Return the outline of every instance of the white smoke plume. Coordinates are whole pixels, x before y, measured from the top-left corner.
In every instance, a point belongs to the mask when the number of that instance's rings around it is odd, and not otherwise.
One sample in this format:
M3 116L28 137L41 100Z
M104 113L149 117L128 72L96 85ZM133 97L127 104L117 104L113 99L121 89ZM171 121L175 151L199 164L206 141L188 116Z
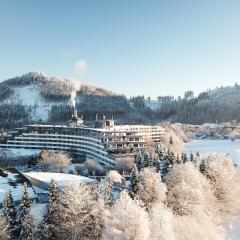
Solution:
M73 89L71 93L71 102L74 108L76 107L76 103L77 91L79 91L81 87L81 82L77 81L72 81L72 87Z

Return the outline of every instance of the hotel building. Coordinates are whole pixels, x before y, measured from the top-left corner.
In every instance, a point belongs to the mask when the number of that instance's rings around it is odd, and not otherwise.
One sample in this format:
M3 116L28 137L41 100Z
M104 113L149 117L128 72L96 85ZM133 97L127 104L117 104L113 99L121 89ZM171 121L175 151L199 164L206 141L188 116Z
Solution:
M96 160L110 168L114 168L117 159L129 158L134 156L138 150L143 149L146 145L159 143L164 133L164 129L160 126L132 125L115 126L113 120L105 120L105 117L101 120L96 119L95 127L91 128L84 126L82 120L75 115L72 119L71 123L67 126L53 125L27 125L10 132L4 137L0 139L0 148L13 148L36 149L44 149L54 151L70 152L84 157Z

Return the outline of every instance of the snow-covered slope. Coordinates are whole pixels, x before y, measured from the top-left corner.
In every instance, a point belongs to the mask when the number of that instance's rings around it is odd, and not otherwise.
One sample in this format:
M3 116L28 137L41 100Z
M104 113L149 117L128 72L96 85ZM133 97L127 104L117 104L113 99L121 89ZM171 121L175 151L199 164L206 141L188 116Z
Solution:
M77 93L78 97L82 94L90 95L105 96L112 96L119 95L108 90L94 86L86 84L82 84L81 83L73 80L67 79L62 80L54 76L50 78L41 72L34 72L0 82L0 89L5 90L5 91L0 92L0 103L19 103L24 105L29 114L29 120L35 121L41 121L46 122L49 118L49 112L53 104L55 105L62 104L71 104L70 98L73 92Z
M48 112L50 111L52 104L61 103L67 103L71 104L69 100L54 101L46 100L40 93L39 85L33 84L32 85L15 87L12 87L13 93L10 97L3 101L4 103L8 103L15 102L20 103L25 106L29 109L30 119L34 121L39 121L39 120L43 121L47 121L48 119Z

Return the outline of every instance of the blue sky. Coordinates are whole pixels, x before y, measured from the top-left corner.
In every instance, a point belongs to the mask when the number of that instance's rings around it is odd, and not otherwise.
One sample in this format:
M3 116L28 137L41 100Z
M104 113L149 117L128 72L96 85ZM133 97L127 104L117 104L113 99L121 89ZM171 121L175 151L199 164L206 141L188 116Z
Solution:
M100 86L128 95L144 94L154 97L161 95L182 95L185 90L192 89L197 93L208 88L219 86L232 85L236 82L240 82L240 13L240 1L222 0L131 0L60 0L42 1L28 0L0 0L0 81L26 72L40 70L49 75L56 75L62 78L69 77Z

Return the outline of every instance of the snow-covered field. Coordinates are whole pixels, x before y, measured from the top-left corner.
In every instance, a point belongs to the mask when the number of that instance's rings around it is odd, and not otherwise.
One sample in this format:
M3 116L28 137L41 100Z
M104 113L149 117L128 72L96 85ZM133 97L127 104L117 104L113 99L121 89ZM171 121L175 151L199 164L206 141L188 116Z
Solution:
M229 140L196 140L186 144L186 149L188 153L192 153L190 152L196 153L197 151L202 155L208 155L212 153L223 156L227 155L239 165L240 165L240 140L233 141ZM233 222L228 224L225 229L226 229L227 235L227 240L239 240L240 238L240 217L236 219Z
M196 141L192 141L187 144L186 145L186 149L189 154L191 152L196 153L197 151L202 155L208 155L212 153L222 156L229 155L229 157L233 160L239 165L240 165L240 140L233 141L229 140L194 140Z

